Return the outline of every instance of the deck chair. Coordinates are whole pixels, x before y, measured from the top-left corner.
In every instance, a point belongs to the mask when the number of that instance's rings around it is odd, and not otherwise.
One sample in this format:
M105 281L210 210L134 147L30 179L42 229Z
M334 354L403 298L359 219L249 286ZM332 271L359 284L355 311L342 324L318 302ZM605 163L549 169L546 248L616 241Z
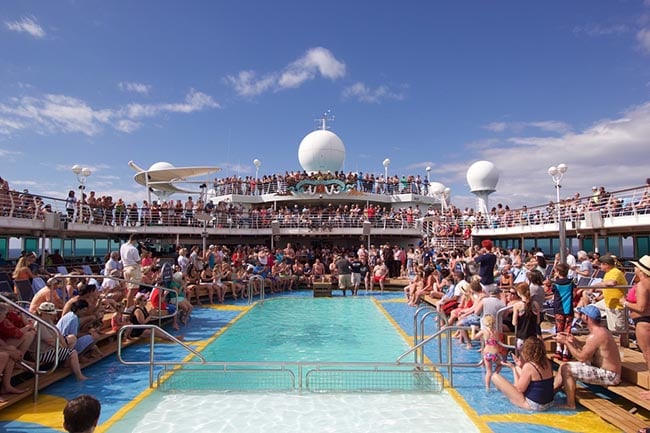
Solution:
M0 281L0 292L8 292L13 293L13 289L11 284L6 281Z
M0 272L0 281L5 282L10 286L12 287L13 286L13 282L10 274L6 272Z
M32 285L29 280L17 280L14 282L16 288L18 292L17 295L19 299L17 303L22 306L26 305L28 309L34 295L34 293Z
M594 275L593 278L595 279L597 278L601 280L602 281L603 276L604 278L605 272L602 270L597 270Z
M46 284L42 277L34 277L32 280L32 287L35 294L37 292L42 288L46 286Z
M83 270L84 274L88 275L92 275L93 273L90 266L88 265L82 265L81 268Z
M628 285L632 285L632 281L633 282L635 277L635 273L633 272L625 272L625 274L624 275Z
M527 272L523 269L522 268L517 274L514 280L513 279L513 284L516 284L514 285L524 282L526 282L527 276Z
M591 285L591 283L592 279L588 277L580 277L577 282L576 285L576 286L581 287L587 287Z
M56 271L57 269L57 273L65 275L68 275L68 271L66 267L64 266L57 266Z

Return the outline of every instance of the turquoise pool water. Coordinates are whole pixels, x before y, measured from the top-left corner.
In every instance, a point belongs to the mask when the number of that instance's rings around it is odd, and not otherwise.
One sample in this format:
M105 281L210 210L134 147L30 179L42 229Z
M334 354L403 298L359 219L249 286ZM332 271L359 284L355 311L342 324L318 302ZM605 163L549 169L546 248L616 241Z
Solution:
M277 361L338 362L392 362L409 347L406 342L371 299L357 298L348 299L332 298L288 298L271 300L257 305L247 314L232 325L229 329L201 353L210 361Z
M447 393L343 393L275 392L253 393L180 390L185 373L180 372L175 393L154 392L112 426L107 432L203 432L208 431L231 432L373 432L472 432L478 429ZM409 346L372 299L332 299L289 298L268 301L251 309L202 351L209 361L306 362L392 362Z

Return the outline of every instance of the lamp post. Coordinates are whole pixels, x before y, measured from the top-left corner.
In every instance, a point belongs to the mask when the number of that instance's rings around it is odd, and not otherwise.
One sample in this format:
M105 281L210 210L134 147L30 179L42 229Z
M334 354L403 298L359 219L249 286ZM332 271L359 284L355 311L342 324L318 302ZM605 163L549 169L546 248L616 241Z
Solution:
M385 158L382 164L383 164L385 171L385 189L388 193L388 168L391 162L389 158Z
M561 181L568 168L566 164L563 163L553 166L548 169L548 174L552 177L556 190L556 202L558 226L558 230L560 245L560 263L566 263L566 228L564 223L562 220L562 213L560 205L560 195Z
M82 219L81 206L86 185L87 178L92 174L92 169L85 167L76 164L71 167L71 171L75 174L79 183L79 187L78 188L80 192L78 211L78 219L80 223Z
M258 159L254 159L253 162L254 165L256 170L255 179L256 190L259 190L258 179L258 177L259 169L262 164L260 160ZM255 195L257 195L257 191L255 191Z
M426 186L427 190L425 191L425 195L428 195L429 191L428 191L430 183L430 178L431 166L427 166L425 169L427 174L426 179L427 181Z

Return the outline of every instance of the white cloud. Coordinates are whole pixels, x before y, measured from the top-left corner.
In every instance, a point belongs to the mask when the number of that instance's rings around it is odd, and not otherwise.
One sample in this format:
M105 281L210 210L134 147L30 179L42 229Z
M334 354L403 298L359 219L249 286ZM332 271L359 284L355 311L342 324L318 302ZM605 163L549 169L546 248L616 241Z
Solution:
M123 91L136 93L148 95L151 89L151 85L147 85L142 83L132 82L118 82L118 88Z
M347 87L343 91L342 96L345 98L355 98L362 102L378 104L384 100L401 100L405 99L405 94L392 91L387 85L381 85L374 89L367 87L363 82L359 82Z
M639 31L636 36L639 44L641 48L646 54L650 54L650 29L644 28Z
M149 117L153 117L163 112L180 113L190 113L203 110L209 108L220 108L220 105L210 96L204 93L191 89L186 96L184 103L162 104L129 104L123 112L130 119Z
M39 24L35 17L24 17L18 21L5 21L5 25L9 30L17 32L22 32L27 33L33 37L39 39L44 38L46 34L43 28Z
M256 79L256 74L252 71L242 71L236 76L229 76L225 77L225 82L231 85L239 95L247 97L255 96L261 94L270 89L275 85L276 77L272 76L266 76L260 79Z
M492 122L484 127L484 128L493 132L504 132L507 127L507 123L505 122Z
M201 92L191 89L186 96L184 102L178 103L143 104L129 104L125 107L114 109L97 109L92 107L84 101L76 98L64 95L47 94L39 98L31 97L11 98L9 103L0 105L0 134L9 134L13 132L28 129L32 129L40 133L80 133L91 136L98 134L106 127L111 127L122 132L131 133L143 125L138 119L152 117L165 113L190 113L212 108L219 108L219 104L210 96Z
M268 73L258 78L256 72L249 70L240 72L236 75L229 75L224 78L225 82L233 87L239 95L249 97L259 95L270 90L281 90L299 87L307 81L313 80L319 76L332 80L345 76L346 70L345 63L338 61L328 49L321 47L316 47L308 50L305 55L286 66L283 71Z
M346 67L344 63L338 61L328 49L321 47L317 47L311 49L301 58L290 64L280 76L277 84L282 88L294 88L302 85L305 81L314 79L318 73L324 77L333 80L343 77L346 71Z
M492 122L484 126L484 129L498 133L506 132L507 131L520 132L530 128L539 129L543 131L559 133L565 133L570 131L571 129L570 125L564 122L552 120L548 120L546 121L516 122Z
M526 135L508 137L501 145L495 144L480 151L473 160L442 166L441 178L446 179L445 184L454 182L465 185L464 176L469 165L480 158L493 161L501 173L494 199L511 205L540 204L554 198L553 184L547 173L548 167L564 162L570 167L563 181L562 197L570 196L575 192L588 192L593 184L604 185L609 190L613 190L642 185L647 177L648 150L650 146L650 102L630 108L616 118L599 120L589 127L579 132L566 132L558 136Z
M123 119L116 122L115 127L118 131L126 133L130 133L140 128L142 124L140 122L136 122L128 119Z

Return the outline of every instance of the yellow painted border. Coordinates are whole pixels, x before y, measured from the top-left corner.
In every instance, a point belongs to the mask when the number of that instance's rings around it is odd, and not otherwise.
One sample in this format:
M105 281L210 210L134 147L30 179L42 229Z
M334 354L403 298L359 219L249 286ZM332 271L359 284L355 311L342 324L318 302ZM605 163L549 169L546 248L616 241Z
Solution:
M602 433L619 432L619 430L590 411L582 411L575 413L527 413L491 414L479 415L467 402L458 391L450 387L445 377L445 387L447 391L475 425L481 433L490 433L494 431L489 427L488 422L534 424L556 429L562 429L578 433L590 433L596 431ZM380 301L373 297L373 301L379 310L385 315L387 320L395 327L397 331L411 346L415 339L409 336L381 304L391 302L405 302L405 299ZM429 359L425 357L425 361L431 363ZM483 390L482 385L476 389Z
M95 433L104 433L124 417L127 413L131 411L156 389L155 387L148 388L118 410L107 420L103 423L97 426ZM237 321L251 310L257 303L241 307L235 309L242 310L240 314L231 319L227 324L219 329L208 339L202 340L196 345L196 349L199 353L209 344L215 340ZM221 308L221 306L211 306L212 309L234 310L233 306L228 306L228 308ZM179 365L167 373L162 380L165 380L172 374L173 370L180 368ZM189 354L184 358L182 362L188 361L195 355Z

